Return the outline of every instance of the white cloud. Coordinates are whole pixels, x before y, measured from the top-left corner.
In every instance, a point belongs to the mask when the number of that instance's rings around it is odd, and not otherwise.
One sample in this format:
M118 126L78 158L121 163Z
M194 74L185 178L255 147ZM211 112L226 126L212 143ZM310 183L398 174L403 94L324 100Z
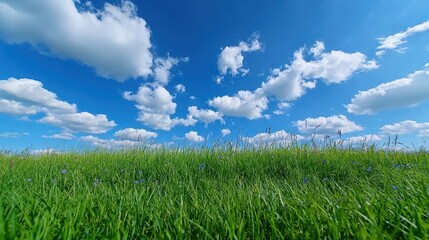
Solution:
M255 119L263 117L262 112L267 109L268 105L268 99L257 92L255 93L248 91L240 91L232 97L228 96L217 97L209 101L209 105L218 109L218 111L222 114L230 116L243 117L250 119Z
M49 113L46 114L48 115L37 121L43 123L48 124L63 128L70 131L75 132L81 132L97 134L104 133L116 126L114 122L107 119L106 115L102 114L98 114L94 115L90 113L86 112L78 112L74 113L63 113L61 114Z
M175 111L177 104L172 101L173 97L165 88L161 86L157 86L153 87L148 85L141 85L137 93L132 95L132 92L124 92L123 96L126 100L133 101L137 103L136 107L141 111L144 112L162 114L170 115L175 113Z
M222 129L221 131L222 137L226 137L225 136L230 134L232 132L228 129Z
M195 96L190 96L189 99L191 100L195 100L196 99Z
M215 83L219 85L220 84L223 82L224 78L224 76L216 76L215 79Z
M130 1L122 1L120 7L106 3L103 9L95 9L71 0L41 0L36 3L29 1L9 1L0 3L0 38L11 44L29 43L41 51L47 51L60 58L68 58L76 60L95 69L96 73L101 76L121 81L131 78L151 75L152 59L150 36L151 32L147 26L145 20L137 16L136 6Z
M174 58L169 56L166 58L159 58L155 59L154 63L155 63L154 75L155 81L164 86L167 85L171 77L171 73L170 71L172 67L176 65L181 61L187 62L190 59L186 58L182 59Z
M30 151L30 154L37 155L50 154L61 153L56 150L51 148L49 149L35 149Z
M198 121L189 116L185 119L181 118L171 118L170 115L166 114L160 114L152 113L140 112L137 120L148 126L152 127L152 128L161 130L168 131L175 127L176 126L180 125L187 126L192 126Z
M204 141L204 138L203 137L198 135L198 133L194 131L191 131L185 134L185 138L189 141L194 142L200 142Z
M302 48L294 53L294 59L290 66L286 64L284 68L274 69L266 82L262 83L261 90L267 95L274 95L279 101L292 101L304 95L307 89L311 89L316 87L316 80L321 79L327 84L344 82L352 76L356 72L376 69L378 66L375 60L367 61L366 56L360 52L350 53L339 51L323 52L325 48L323 42L316 42L314 46L310 51L316 60L310 61L304 60L304 49Z
M305 139L304 138L304 137L285 132L284 130L283 130L272 133L260 133L252 137L246 137L242 139L247 143L258 147L261 146L269 146L274 145L287 146L297 141Z
M405 78L400 79L385 83L366 91L359 91L347 106L346 105L348 112L356 114L373 114L381 111L399 108L418 106L421 103L429 100L429 64L427 64L424 70L417 71L409 75Z
M174 127L178 125L190 126L195 124L196 120L189 116L185 119L174 118L172 119L171 117L175 112L177 104L173 102L173 97L163 86L158 86L142 85L136 94L129 92L124 92L123 97L127 100L136 102L136 108L140 110L137 120L150 127L167 131Z
M414 133L418 133L418 136L429 136L429 122L418 123L418 122L411 120L407 120L389 125L385 125L379 129L383 132L383 133L393 135L404 135Z
M74 135L72 133L68 132L62 132L62 133L50 135L42 135L43 138L62 139L65 140L70 140L74 138Z
M362 136L357 136L351 137L346 139L345 142L352 144L369 144L383 140L382 139L382 137L378 135L364 135Z
M249 72L249 69L245 69L243 65L244 56L243 55L244 52L251 52L261 50L261 44L258 39L259 38L257 34L255 34L246 42L240 42L238 46L228 46L222 49L218 59L217 66L218 64L218 69L223 76L229 73L233 76L240 74L243 76ZM215 81L219 84L223 78L218 77Z
M22 79L10 78L7 80L0 80L0 112L11 114L15 114L24 115L24 119L31 115L38 113L44 113L46 116L37 121L56 126L72 132L103 133L116 126L115 122L107 119L106 115L102 114L93 115L87 112L77 112L77 106L58 99L56 94L45 89L42 83L38 81L30 79Z
M120 130L116 132L115 132L114 136L115 136L121 139L121 140L140 141L145 141L151 138L155 138L157 137L157 133L148 131L144 129L137 129L131 128L128 128Z
M30 134L25 132L24 133L14 132L3 132L5 133L0 133L0 138L16 138L22 136L27 136Z
M339 130L343 133L349 133L363 130L363 128L352 121L348 120L346 116L342 115L335 115L329 117L307 118L304 120L300 120L293 123L294 126L298 128L301 133L310 134L328 135L332 135L337 134Z
M398 46L399 47L404 44L407 43L407 38L417 33L424 32L429 30L429 20L427 20L427 21L409 28L406 30L402 32L397 33L393 35L387 36L389 37L378 38L380 44L377 48L378 50L376 53L377 56L381 56L385 54L386 50L394 50L394 49L398 50ZM402 52L406 50L406 48L400 48L398 52Z
M206 125L217 120L219 120L222 122L223 122L222 115L221 113L210 110L205 109L197 110L199 109L195 106L192 106L188 108L189 115L192 117L196 118L201 121L205 123Z
M135 147L142 145L142 141L119 140L111 139L100 139L100 138L89 135L90 136L85 136L80 138L81 141L87 142L95 146L110 149L119 149Z
M177 84L175 87L176 92L182 93L186 92L186 87L182 84Z

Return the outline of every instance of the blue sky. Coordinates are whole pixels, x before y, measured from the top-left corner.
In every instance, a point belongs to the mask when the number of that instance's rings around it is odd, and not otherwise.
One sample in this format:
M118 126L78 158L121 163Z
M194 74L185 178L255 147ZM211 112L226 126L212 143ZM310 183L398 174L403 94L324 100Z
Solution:
M18 151L26 149L35 151L80 149L83 145L112 148L148 143L161 145L192 144L211 144L216 141L241 139L255 145L265 142L290 143L291 136L303 142L328 136L338 140L338 129L342 132L341 138L345 144L358 144L365 139L381 146L397 134L399 141L410 147L424 145L429 133L429 2L422 0L396 1L387 0L379 1L278 1L268 4L264 1L199 1L195 0L175 1L166 0L119 1L25 0L0 0L0 149Z

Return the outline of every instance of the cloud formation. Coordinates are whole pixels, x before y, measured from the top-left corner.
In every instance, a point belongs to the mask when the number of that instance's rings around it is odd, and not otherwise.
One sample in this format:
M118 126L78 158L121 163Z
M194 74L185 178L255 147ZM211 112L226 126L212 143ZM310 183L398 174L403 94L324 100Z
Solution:
M294 122L293 125L298 128L299 132L306 134L332 135L334 135L341 131L341 133L349 133L363 130L363 128L352 121L348 120L346 116L342 115L336 115L328 117L308 118Z
M42 83L38 81L24 78L24 79L9 78L8 80L0 80L0 112L16 115L25 116L34 115L38 113L43 113L46 115L42 118L36 121L48 124L62 128L68 132L81 132L97 134L106 132L116 125L114 121L109 121L105 114L93 114L86 112L78 112L76 104L71 104L67 102L59 100L56 94L44 88Z
M262 112L268 108L268 98L258 93L254 93L249 91L240 91L233 96L228 96L216 97L209 101L209 105L217 109L221 113L225 115L239 117L243 117L247 118L251 120L256 119L263 117Z
M238 46L228 46L223 48L218 58L217 65L221 75L226 75L229 73L233 76L240 74L243 76L249 72L249 69L245 69L243 65L244 58L243 53L248 52L252 52L261 50L261 44L259 41L259 35L255 34L246 42L240 42ZM215 80L219 85L223 78L218 76Z
M346 106L348 112L356 114L374 114L378 112L392 109L410 107L414 107L424 102L429 100L429 64L426 64L425 68L410 74L405 78L398 79L393 81L381 84L374 88L364 91L360 91L352 98L351 103Z
M198 135L198 133L194 131L191 131L185 134L185 138L189 141L194 142L198 142L196 143L204 141L204 137Z
M222 129L221 131L222 137L226 137L225 136L230 134L232 132L228 129Z
M127 129L118 130L120 131L115 132L114 136L115 136L122 140L139 141L143 142L151 138L155 138L157 137L157 133L145 130L146 129L125 128Z
M393 35L387 36L389 37L378 38L380 44L377 48L378 51L376 53L377 56L381 56L384 55L387 50L396 50L403 51L407 48L402 48L398 49L402 44L408 43L406 39L417 33L419 33L424 32L429 30L429 20L427 20L427 21L409 28L406 30L402 32L397 33Z
M416 133L421 137L428 137L429 135L429 122L427 122L419 123L413 120L404 120L406 121L399 122L392 124L385 125L379 129L383 132L383 133L391 135L404 135L409 134Z
M290 133L285 132L286 131L282 130L276 132L270 133L260 133L252 137L246 137L242 139L247 143L257 147L266 146L287 146L300 140L304 140L304 137L299 135L295 135Z
M279 101L293 101L304 95L308 89L312 89L316 87L316 80L321 80L327 84L346 82L354 73L361 71L368 71L378 68L377 63L373 60L368 61L365 55L359 52L352 53L348 53L341 51L336 51L324 52L325 48L323 42L317 41L310 51L315 60L307 61L304 58L304 47L294 53L294 59L290 65L286 65L282 68L274 69L265 82L263 82L261 88L265 95L274 95Z
M173 102L173 96L162 86L141 85L137 93L133 94L132 92L124 92L123 97L127 100L136 102L136 107L139 111L139 115L137 120L141 122L147 126L157 129L168 131L172 128L178 125L182 125L187 126L194 125L197 121L190 116L185 119L177 118L170 118L175 113L177 104Z
M73 59L95 69L97 75L107 78L123 81L129 78L145 77L152 74L153 57L151 51L151 44L150 40L151 32L143 18L138 17L136 7L132 2L125 0L118 6L106 3L103 9L96 9L90 4L81 4L77 1L65 0L41 0L37 1L7 1L0 2L0 38L11 44L21 44L28 43L40 51L49 53L61 59Z
M223 122L222 115L221 113L206 109L201 109L199 110L196 106L192 106L188 108L189 116L190 116L199 120L200 121L204 122L206 125L206 126L210 123L215 122L213 121L219 120L222 122Z

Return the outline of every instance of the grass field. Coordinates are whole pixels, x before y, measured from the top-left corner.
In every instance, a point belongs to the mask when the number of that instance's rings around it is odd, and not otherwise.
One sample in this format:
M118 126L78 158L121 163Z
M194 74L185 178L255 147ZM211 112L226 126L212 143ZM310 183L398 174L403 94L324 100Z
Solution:
M35 156L30 154L0 155L0 239L266 239L429 239L429 154L425 151L407 152L379 151L375 148L361 149L340 149L332 148L316 149L304 146L292 146L287 148L256 149L252 148L236 151L231 148L219 149L180 149L134 150L114 152L96 151L81 153L53 154Z

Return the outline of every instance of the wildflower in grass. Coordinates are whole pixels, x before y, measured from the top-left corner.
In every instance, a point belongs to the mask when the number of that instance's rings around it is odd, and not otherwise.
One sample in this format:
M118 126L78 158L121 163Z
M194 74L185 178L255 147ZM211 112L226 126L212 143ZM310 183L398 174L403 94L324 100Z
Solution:
M93 187L97 187L97 186L100 182L101 181L97 178L97 180L96 178L93 185L95 186Z
M31 182L32 180L32 178L28 178L27 181L27 182Z
M140 183L137 179L134 183L135 184L139 184Z
M393 187L393 190L396 190L394 191L398 190L397 186L393 185L392 189Z
M394 166L394 168L399 168L399 165L395 163Z
M309 182L309 179L306 177L303 178L303 183L305 184Z
M205 163L202 163L202 164L198 166L199 171L200 170L203 170L205 167Z
M142 175L142 171L140 169L138 172L138 175Z
M64 170L61 170L61 174L66 174L67 170L66 169L62 169Z
M323 181L327 181L328 179L328 177L324 177L323 180Z
M366 168L366 170L368 173L372 171L372 170L371 166L370 166Z
M326 160L322 160L322 164L325 165L326 164Z

